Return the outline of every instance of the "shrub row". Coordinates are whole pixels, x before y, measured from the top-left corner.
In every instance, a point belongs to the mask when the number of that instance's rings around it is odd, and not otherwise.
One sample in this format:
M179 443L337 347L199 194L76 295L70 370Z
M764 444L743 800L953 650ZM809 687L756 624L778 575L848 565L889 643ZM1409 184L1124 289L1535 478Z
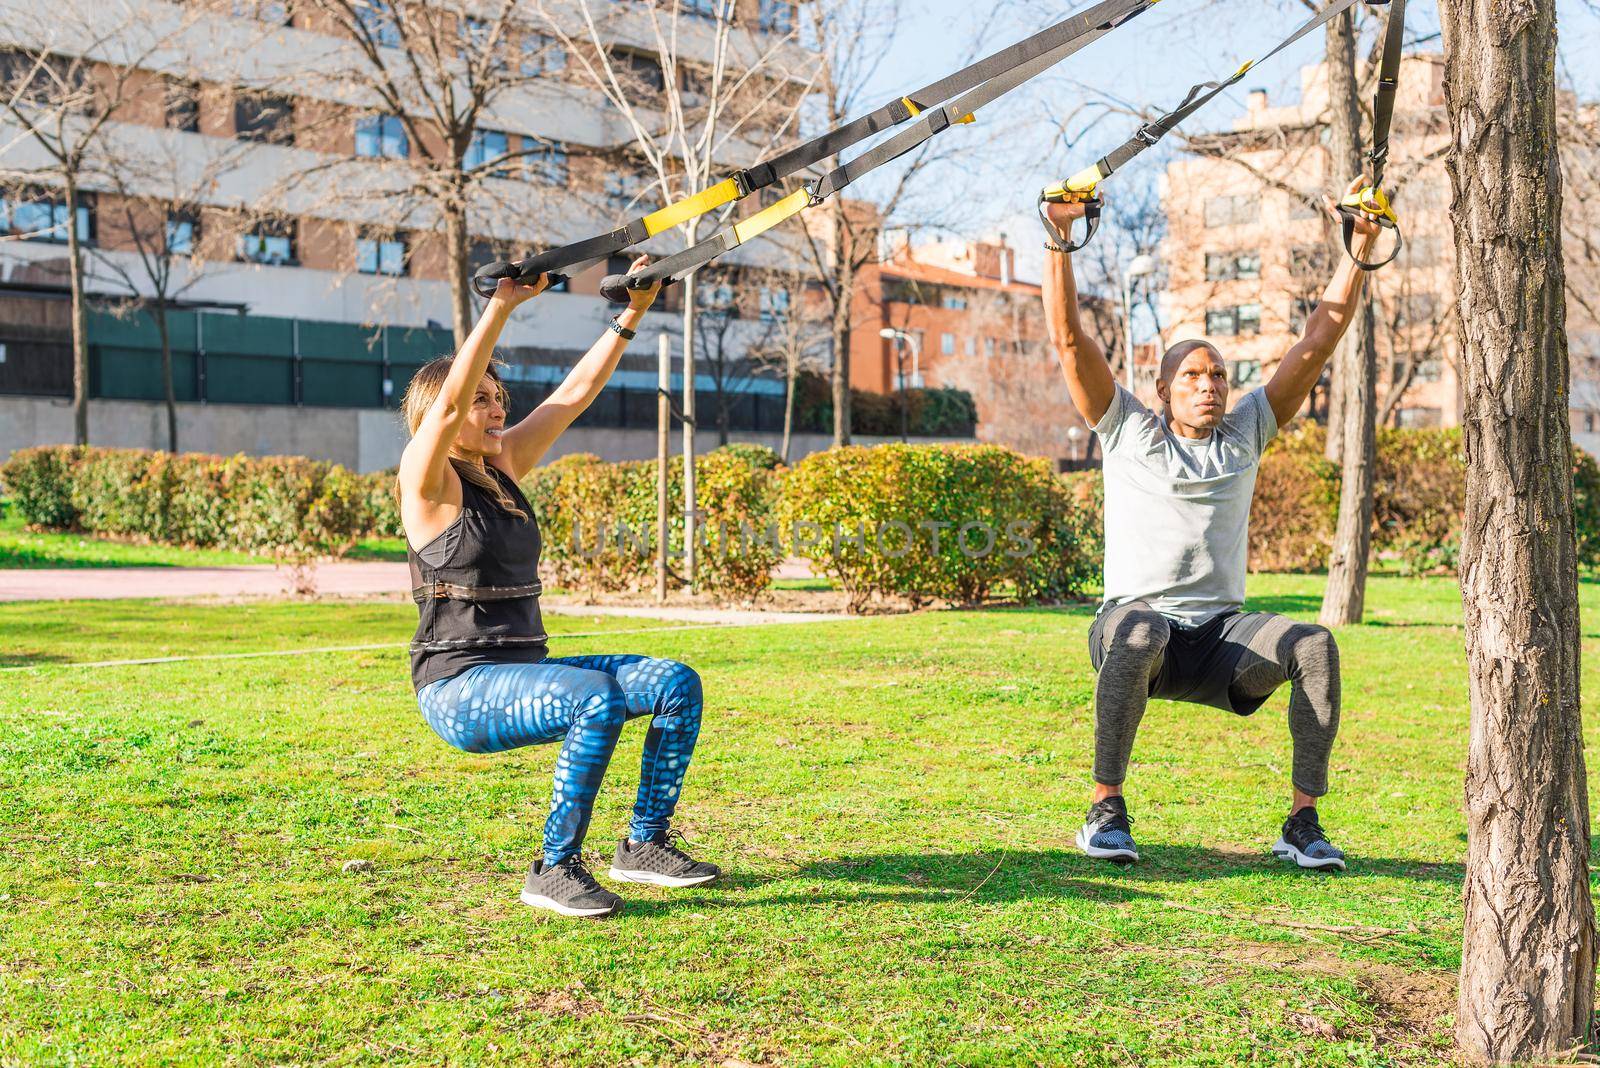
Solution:
M970 437L977 420L976 404L968 392L954 388L918 388L906 389L904 399L907 433L922 437ZM902 397L898 390L885 394L851 389L851 429L854 434L878 437L895 437L901 434ZM832 396L830 380L813 372L802 372L796 383L795 416L797 430L826 434L832 430Z
M0 469L0 478L25 521L39 527L81 531L160 543L227 549L295 558L343 554L357 538L373 530L398 531L398 509L392 494L392 475L359 476L339 466L297 457L248 458L87 447L41 447L16 451Z

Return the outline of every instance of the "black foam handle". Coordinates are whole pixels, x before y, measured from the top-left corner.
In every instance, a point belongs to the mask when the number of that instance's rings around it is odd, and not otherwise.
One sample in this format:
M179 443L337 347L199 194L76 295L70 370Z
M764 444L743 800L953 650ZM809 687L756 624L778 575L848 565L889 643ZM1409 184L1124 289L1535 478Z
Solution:
M1045 211L1046 198L1041 196L1038 205L1040 219L1048 234L1054 239L1056 249L1069 254L1079 251L1090 243L1095 235L1101 220L1103 200L1097 196L1084 201L1086 230L1084 238L1079 242L1072 242L1070 233L1062 234L1049 219Z
M472 284L476 292L485 299L493 296L501 278L517 277L515 265L505 261L494 261L483 266L476 271L472 280Z
M600 295L613 304L626 304L630 302L628 282L628 276L624 274L612 274L604 277L600 284Z

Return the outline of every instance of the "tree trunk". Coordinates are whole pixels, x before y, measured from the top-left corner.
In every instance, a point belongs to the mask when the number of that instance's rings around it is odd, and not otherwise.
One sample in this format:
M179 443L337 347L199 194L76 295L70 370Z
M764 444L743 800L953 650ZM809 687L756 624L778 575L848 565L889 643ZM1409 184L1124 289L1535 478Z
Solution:
M156 324L160 338L162 359L162 368L168 429L168 451L175 454L179 450L176 411L175 389L169 325L165 300L158 297L155 307Z
M1344 369L1345 382L1344 425L1340 430L1344 440L1340 500L1327 580L1319 620L1326 627L1362 622L1374 507L1376 358L1372 345L1366 343L1350 354L1354 357ZM1350 332L1364 334L1370 342L1373 332L1373 310L1370 302L1362 298Z
M1326 626L1358 623L1362 619L1370 543L1375 457L1376 370L1377 366L1375 320L1365 288L1339 353L1330 385L1329 455L1342 467L1340 504L1320 620ZM1347 11L1329 23L1326 35L1331 121L1329 182L1336 194L1342 193L1343 183L1362 170L1361 113L1355 67L1356 39L1352 12Z
M470 287L470 246L467 216L464 199L451 199L444 207L446 249L452 304L452 327L457 348L464 346L473 326L472 291ZM464 197L464 192L458 192L459 197Z
M850 330L855 279L855 250L851 241L842 197L834 197L831 202L834 219L835 261L834 307L831 326L833 350L833 363L831 374L833 417L833 445L837 447L851 443L850 350Z
M789 461L791 449L794 408L798 367L792 358L787 361L785 403L783 429L780 456L781 461L787 465Z
M1329 132L1327 185L1334 195L1342 194L1342 183L1355 176L1363 167L1360 126L1361 115L1358 83L1356 77L1356 44L1353 12L1347 11L1328 22L1325 31L1325 62L1328 70ZM1328 429L1325 452L1326 458L1337 465L1342 462L1346 423L1344 411L1350 377L1347 372L1357 350L1360 321L1359 316L1334 358L1328 394ZM1332 238L1335 258L1345 255L1339 235L1335 233Z
M75 169L67 168L64 193L67 213L70 297L71 301L71 336L73 352L73 407L75 444L82 446L88 444L88 403L89 371L86 314L82 265L81 236L78 231L78 215L79 193Z
M1471 714L1465 796L1468 825L1463 953L1456 1036L1468 1057L1493 1062L1547 1061L1590 1040L1595 978L1595 920L1588 882L1589 823L1579 697L1580 655L1561 229L1561 189L1555 116L1555 0L1507 4L1481 0L1444 0L1440 12L1447 58L1445 93L1455 148L1450 157L1465 400L1466 503L1461 563Z

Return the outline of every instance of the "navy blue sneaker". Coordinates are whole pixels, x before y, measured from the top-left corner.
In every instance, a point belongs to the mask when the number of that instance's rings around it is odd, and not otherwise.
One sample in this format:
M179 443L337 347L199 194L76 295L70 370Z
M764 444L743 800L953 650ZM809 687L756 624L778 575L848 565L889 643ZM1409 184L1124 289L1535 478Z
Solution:
M1140 859L1131 832L1131 817L1128 816L1124 799L1119 795L1107 798L1092 805L1087 814L1085 823L1076 835L1076 843L1090 858L1110 860L1120 864L1132 863Z
M1302 868L1318 870L1346 870L1345 854L1330 844L1320 823L1314 806L1308 806L1293 814L1285 821L1280 838L1272 847L1273 854L1279 858L1292 861Z

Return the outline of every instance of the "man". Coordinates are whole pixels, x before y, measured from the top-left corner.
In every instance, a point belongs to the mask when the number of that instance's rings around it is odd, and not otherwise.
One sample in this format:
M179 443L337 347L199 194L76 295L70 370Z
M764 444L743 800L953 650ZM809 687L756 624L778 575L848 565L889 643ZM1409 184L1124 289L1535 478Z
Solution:
M1327 840L1314 805L1328 790L1328 764L1339 718L1340 684L1337 646L1328 630L1268 613L1243 613L1248 516L1261 453L1280 427L1298 412L1356 312L1365 272L1344 257L1298 342L1288 350L1268 384L1244 395L1230 412L1228 371L1218 351L1205 341L1180 341L1163 355L1156 386L1163 410L1153 413L1116 382L1101 346L1082 327L1069 255L1050 244L1042 291L1049 333L1060 359L1074 404L1102 441L1105 484L1105 597L1090 633L1090 659L1098 672L1093 801L1076 843L1090 856L1128 864L1139 859L1122 790L1136 732L1150 697L1209 705L1241 715L1251 715L1285 681L1292 685L1288 716L1293 748L1292 806L1272 852L1305 868L1344 870L1344 855ZM1066 234L1084 211L1083 204L1064 203L1047 208L1052 226ZM1356 254L1365 259L1380 228L1364 214L1357 224ZM1324 197L1328 212L1338 220L1335 202Z

